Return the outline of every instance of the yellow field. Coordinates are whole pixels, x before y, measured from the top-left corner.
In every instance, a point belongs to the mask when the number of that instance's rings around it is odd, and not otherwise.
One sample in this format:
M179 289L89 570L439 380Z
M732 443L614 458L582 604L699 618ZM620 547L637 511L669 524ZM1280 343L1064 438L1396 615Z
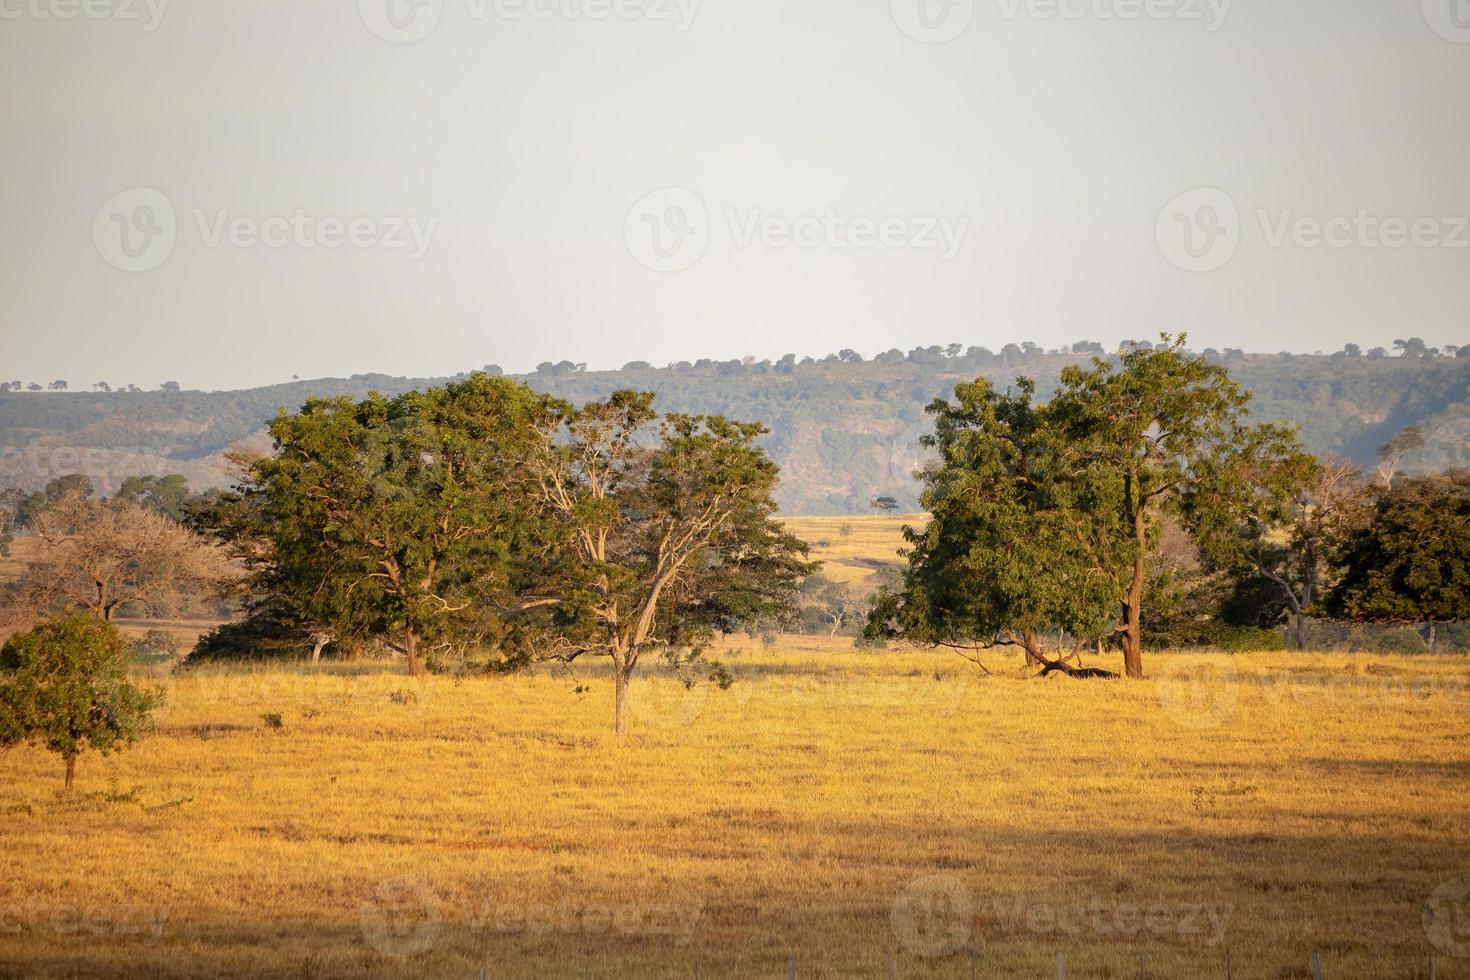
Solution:
M598 671L412 683L386 666L291 668L172 677L156 735L113 758L82 757L74 797L63 797L57 758L27 747L0 756L0 974L21 976L418 976L487 977L694 977L785 977L790 955L804 977L966 977L975 976L1053 977L1059 950L1069 977L1137 977L1201 976L1253 977L1308 977L1311 951L1320 950L1326 977L1408 976L1425 977L1433 948L1439 977L1470 977L1470 916L1455 879L1470 872L1468 662L1452 656L1374 660L1336 655L1152 656L1152 682L1020 680L1018 660L996 655L989 679L950 654L854 651L839 641L792 640L772 649L746 642L721 652L738 681L728 692L651 675L635 685L633 735L611 736L611 681Z
M863 583L885 564L899 561L898 550L905 546L901 531L905 524L923 525L927 520L926 515L865 515L848 517L795 517L786 520L789 531L812 545L811 557L823 563L822 573L837 581L847 583Z

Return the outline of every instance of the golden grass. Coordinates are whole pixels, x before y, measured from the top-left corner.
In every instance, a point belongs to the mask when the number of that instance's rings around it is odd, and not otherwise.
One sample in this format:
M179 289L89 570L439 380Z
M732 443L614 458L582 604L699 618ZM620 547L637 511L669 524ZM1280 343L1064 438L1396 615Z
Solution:
M635 685L633 735L611 736L611 683L599 670L414 683L382 666L279 668L172 676L156 734L125 755L81 760L74 797L62 796L57 758L27 747L0 756L0 974L35 976L411 976L488 977L693 977L782 977L792 954L803 977L945 977L989 977L1054 977L1060 949L1070 977L1136 977L1141 955L1149 977L1222 976L1228 949L1235 977L1306 977L1313 948L1321 949L1326 977L1387 977L1424 976L1431 937L1441 942L1440 978L1470 976L1469 961L1443 956L1470 939L1424 917L1439 884L1469 872L1467 660L1457 657L1367 658L1334 655L1150 656L1152 682L1020 680L1018 660L996 655L988 679L955 657L935 652L855 652L840 641L791 639L770 650L745 641L721 653L738 680L728 692L704 684L691 691L651 670Z
M824 563L821 572L836 581L853 584L866 583L883 565L900 561L899 550L905 546L901 528L906 524L922 525L927 522L927 515L865 515L845 517L796 517L785 519L789 531L812 545L811 557Z

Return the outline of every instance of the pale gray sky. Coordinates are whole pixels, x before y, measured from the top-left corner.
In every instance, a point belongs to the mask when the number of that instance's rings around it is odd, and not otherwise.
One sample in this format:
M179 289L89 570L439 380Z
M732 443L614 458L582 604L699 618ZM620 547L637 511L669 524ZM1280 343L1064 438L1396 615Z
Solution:
M445 374L496 361L512 371L563 358L611 368L626 362L912 347L916 344L1105 341L1186 328L1196 346L1309 351L1418 335L1435 345L1470 341L1470 197L1470 0L1220 0L972 0L863 0L587 0L284 0L82 0L0 0L0 288L5 378L225 387L346 373ZM1298 219L1335 219L1328 246ZM359 244L328 248L357 216ZM305 231L266 220L302 212ZM284 248L256 244L253 232L284 236Z

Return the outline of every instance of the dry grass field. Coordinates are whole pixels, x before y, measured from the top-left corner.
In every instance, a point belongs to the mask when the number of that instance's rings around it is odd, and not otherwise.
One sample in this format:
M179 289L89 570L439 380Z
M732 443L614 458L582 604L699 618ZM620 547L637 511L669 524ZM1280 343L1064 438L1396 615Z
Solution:
M773 648L743 638L717 652L737 680L727 692L648 671L634 685L632 735L613 737L611 679L598 669L414 683L386 664L334 664L156 674L169 696L154 735L126 754L81 759L76 793L62 795L60 761L34 747L0 753L0 975L55 977L477 977L576 978L784 978L793 955L800 978L1055 977L1059 951L1069 976L1222 977L1249 978L1308 978L1314 949L1326 977L1427 977L1431 950L1439 979L1470 976L1470 663L1462 657L1153 654L1148 682L1024 680L1018 659L996 654L988 677L949 653L859 650L842 640L786 638ZM832 544L853 543L852 568L876 554L858 535L895 538L896 520L873 519Z
M837 581L847 583L863 583L885 564L898 560L898 551L905 545L901 531L905 523L920 523L926 519L923 515L867 515L848 517L795 517L787 521L790 531L813 545L812 556L823 561L823 573Z

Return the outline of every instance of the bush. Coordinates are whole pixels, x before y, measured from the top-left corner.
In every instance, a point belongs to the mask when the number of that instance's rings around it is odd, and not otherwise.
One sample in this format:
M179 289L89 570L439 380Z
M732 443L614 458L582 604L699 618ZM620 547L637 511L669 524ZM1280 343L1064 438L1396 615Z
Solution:
M1221 625L1215 629L1211 637L1211 645L1223 651L1234 653L1261 652L1274 652L1287 649L1287 644L1283 635L1279 631L1257 627L1234 627Z
M170 661L176 658L179 652L179 643L174 635L163 629L150 629L140 638L133 642L133 655L136 662L148 664Z
M292 657L303 658L309 654L312 646L310 639L296 623L277 610L267 608L258 611L244 621L224 624L204 635L180 665L188 667L207 662L250 660Z

